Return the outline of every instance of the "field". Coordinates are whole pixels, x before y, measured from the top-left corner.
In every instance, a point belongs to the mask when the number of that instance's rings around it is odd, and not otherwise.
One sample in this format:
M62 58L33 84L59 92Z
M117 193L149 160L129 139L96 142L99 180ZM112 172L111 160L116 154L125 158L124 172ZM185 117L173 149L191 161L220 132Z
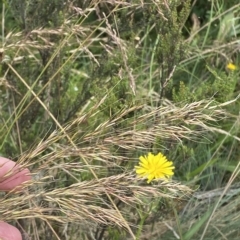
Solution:
M21 167L30 169L32 179L24 185L22 192L0 192L0 219L17 227L21 232L24 240L158 240L191 239L208 240L240 240L240 174L240 59L239 55L240 45L240 1L205 0L121 0L50 0L3 0L0 4L1 32L0 47L0 156L15 160ZM166 161L161 167L156 161ZM141 172L143 165L149 172ZM156 171L157 166L164 168Z

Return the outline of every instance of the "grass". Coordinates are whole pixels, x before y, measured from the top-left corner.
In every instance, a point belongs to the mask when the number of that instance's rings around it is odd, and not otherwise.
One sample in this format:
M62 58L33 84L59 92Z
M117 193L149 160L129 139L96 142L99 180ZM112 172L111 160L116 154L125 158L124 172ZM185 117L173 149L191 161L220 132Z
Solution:
M16 1L4 1L1 6L2 30L1 40L3 56L0 68L1 105L0 117L1 155L17 161L23 167L28 167L32 174L32 182L26 183L22 194L9 193L0 195L0 219L15 224L26 238L39 239L114 239L214 239L238 239L239 209L238 185L239 177L239 83L238 52L239 20L238 12L240 4L233 0L230 4L219 1L210 1L203 9L201 1L195 1L192 6L188 1L151 1L114 2L110 4L104 1L74 2L64 4L64 1L41 2L25 1L22 6ZM135 175L134 169L139 157L149 152L161 152L174 162L175 172L173 180L168 182L155 181L150 185ZM225 68L230 61L238 67L234 72Z

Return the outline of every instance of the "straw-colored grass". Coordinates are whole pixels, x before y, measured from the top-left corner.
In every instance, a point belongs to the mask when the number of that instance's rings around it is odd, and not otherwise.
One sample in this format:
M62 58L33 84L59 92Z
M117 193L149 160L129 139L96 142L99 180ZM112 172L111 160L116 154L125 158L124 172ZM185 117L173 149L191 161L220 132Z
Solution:
M237 151L235 145L239 143L239 93L237 82L238 76L231 72L225 73L222 65L233 58L239 43L237 39L225 40L226 36L220 30L216 41L212 43L211 24L218 20L220 25L226 22L221 19L231 11L239 10L239 3L226 10L213 2L209 22L192 30L184 41L181 34L190 13L188 2L164 0L134 1L53 1L48 5L46 1L36 3L32 1L6 1L2 2L2 32L0 80L1 93L0 104L0 154L14 159L22 168L30 168L32 180L24 185L22 192L0 193L0 220L15 224L21 231L25 239L108 240L131 239L205 239L217 236L227 240L239 235L237 228L239 201L235 187L239 172L239 165L231 162L232 158L237 161ZM136 176L134 169L139 157L151 151L156 152L163 151L176 166L173 181L154 181L150 184ZM225 79L234 79L226 86L220 82L218 91L209 96L203 91L209 82ZM188 97L178 92L179 81L184 81L183 87L195 96L194 101L188 101ZM221 191L217 194L205 184L209 180L218 187L218 172L221 177ZM232 92L221 102L217 97L227 86ZM183 101L175 101L172 95L175 90ZM180 152L184 157L178 162ZM221 162L222 156L228 160ZM50 15L50 6L54 6ZM219 9L215 15L213 9ZM12 23L14 17L19 20Z

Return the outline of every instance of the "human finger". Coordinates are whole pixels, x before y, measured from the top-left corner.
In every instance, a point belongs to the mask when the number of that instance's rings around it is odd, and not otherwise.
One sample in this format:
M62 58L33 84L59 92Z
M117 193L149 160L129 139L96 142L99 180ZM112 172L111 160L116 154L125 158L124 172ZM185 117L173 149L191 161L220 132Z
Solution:
M21 169L19 165L18 165L14 162L13 161L6 158L0 157L0 190L7 191L9 191L15 188L25 182L31 179L29 170L27 168L23 169Z
M22 237L20 231L15 227L9 224L4 222L0 222L0 239L3 240L22 240Z

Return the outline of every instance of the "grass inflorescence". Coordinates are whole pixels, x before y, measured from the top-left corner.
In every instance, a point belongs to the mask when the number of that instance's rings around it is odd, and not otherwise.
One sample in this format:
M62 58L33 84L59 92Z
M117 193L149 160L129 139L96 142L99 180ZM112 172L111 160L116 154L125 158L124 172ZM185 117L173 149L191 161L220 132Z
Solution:
M0 220L15 224L26 239L83 239L90 240L151 239L237 239L240 234L238 229L239 221L238 213L239 199L238 195L239 181L239 73L238 44L239 28L238 13L240 6L238 2L206 1L159 1L155 0L117 1L14 1L6 0L0 5L2 24L0 58L0 155L14 160L23 168L28 168L31 172L32 180L24 184L21 192L12 191L0 194ZM171 169L167 169L167 181L156 167L166 163L165 158ZM137 174L135 168L141 158L142 166L149 160L143 174ZM151 162L146 156L154 157Z

